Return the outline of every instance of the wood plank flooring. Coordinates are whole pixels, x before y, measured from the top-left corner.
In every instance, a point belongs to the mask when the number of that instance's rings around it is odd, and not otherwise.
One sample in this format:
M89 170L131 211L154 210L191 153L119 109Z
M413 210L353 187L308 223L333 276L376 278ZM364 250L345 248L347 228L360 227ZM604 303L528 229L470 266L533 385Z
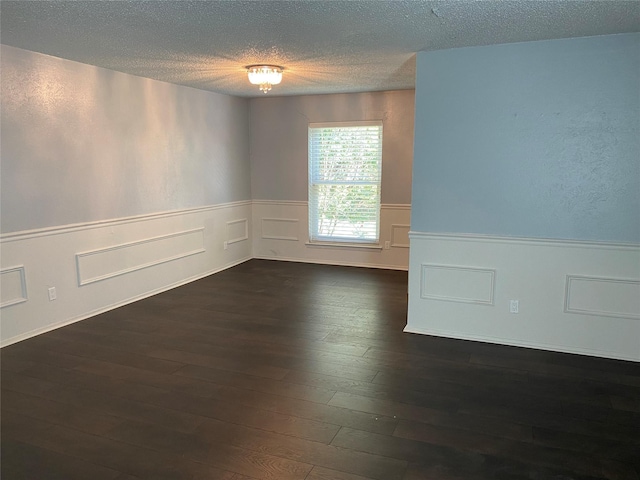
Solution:
M216 275L2 349L1 479L28 479L126 479L313 480L638 479L640 470L640 364L401 333L406 321L407 272L253 260Z

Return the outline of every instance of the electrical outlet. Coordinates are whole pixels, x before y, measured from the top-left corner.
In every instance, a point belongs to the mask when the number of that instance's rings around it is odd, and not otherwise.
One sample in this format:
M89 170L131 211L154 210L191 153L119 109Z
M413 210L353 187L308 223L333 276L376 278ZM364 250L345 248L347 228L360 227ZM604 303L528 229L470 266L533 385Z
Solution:
M385 241L384 244L384 249L390 249L390 241Z
M57 299L57 295L56 288L54 287L50 287L49 289L48 287L48 292L49 300L52 301Z
M229 242L225 241L224 240L223 245L224 250L227 250L228 248L228 243Z
M510 313L516 314L519 313L519 300L510 300Z

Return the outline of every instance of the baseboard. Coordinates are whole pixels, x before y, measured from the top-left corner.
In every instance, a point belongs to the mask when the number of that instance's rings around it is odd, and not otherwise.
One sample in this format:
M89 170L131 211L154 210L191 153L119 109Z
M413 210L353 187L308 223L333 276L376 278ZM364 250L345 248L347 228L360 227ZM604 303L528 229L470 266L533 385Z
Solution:
M160 288L153 290L89 312L82 315L40 328L32 330L0 342L0 349L5 347L66 326L95 316L167 291L220 272L244 263L255 258L260 259L313 264L327 264L339 266L374 268L403 271L408 270L405 268L399 268L395 266L379 265L366 265L354 263L329 263L325 262L301 259L285 258L251 257L247 257L223 266Z
M170 290L217 273L241 264L252 259L248 257L240 260L195 276L174 283L124 300L95 310L74 318L53 324L48 325L5 340L0 343L0 348L8 346L19 342L48 332L92 317L106 312L150 297Z
M302 263L327 265L355 267L380 269L402 271L408 271L408 267L392 265L388 265L365 263L324 260L319 260L300 258L265 256L254 256L254 259L271 260Z
M402 332L417 334L479 342L534 349L538 350L549 351L590 356L604 358L611 358L621 360L639 362L637 358L627 356L614 353L555 344L545 344L521 341L519 340L501 337L499 338L488 336L467 335L463 333L451 331L434 330L417 328L407 325Z
M399 270L408 270L409 253L410 205L388 204L381 204L378 242L374 249L368 246L364 249L362 243L355 248L351 246L323 245L309 242L309 214L307 202L253 200L252 254L255 258L276 259L309 263L352 266Z

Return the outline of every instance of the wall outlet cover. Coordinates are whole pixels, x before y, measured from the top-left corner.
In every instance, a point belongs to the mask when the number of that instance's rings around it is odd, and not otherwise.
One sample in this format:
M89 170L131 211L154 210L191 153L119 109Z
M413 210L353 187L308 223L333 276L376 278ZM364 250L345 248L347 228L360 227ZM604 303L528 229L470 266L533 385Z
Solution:
M510 300L510 313L519 313L519 301L517 300Z

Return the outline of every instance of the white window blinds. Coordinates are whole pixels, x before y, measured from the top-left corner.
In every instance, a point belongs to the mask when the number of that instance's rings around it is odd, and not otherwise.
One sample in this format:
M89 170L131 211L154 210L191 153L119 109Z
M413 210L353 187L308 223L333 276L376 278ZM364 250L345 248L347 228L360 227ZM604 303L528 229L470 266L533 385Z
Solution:
M311 241L378 243L379 235L380 198L382 161L382 122L363 122L347 124L309 124L309 216Z

